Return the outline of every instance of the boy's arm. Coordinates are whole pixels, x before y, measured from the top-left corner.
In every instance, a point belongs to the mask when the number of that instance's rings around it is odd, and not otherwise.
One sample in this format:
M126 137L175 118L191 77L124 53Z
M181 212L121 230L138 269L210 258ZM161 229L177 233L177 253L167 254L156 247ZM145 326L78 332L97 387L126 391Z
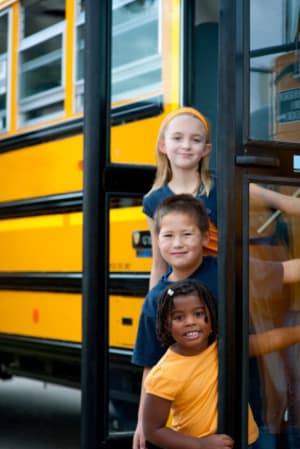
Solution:
M233 442L232 438L223 434L216 434L201 438L190 436L177 432L166 426L172 402L151 394L145 394L143 417L143 426L146 439L153 444L165 449L225 449L232 448Z
M288 347L292 345L300 342L300 325L288 327L276 328L262 333L249 335L249 356L257 356L273 352L279 351Z
M145 390L144 383L146 378L151 370L151 368L149 367L144 367L141 385L140 399L139 404L138 415L138 419L136 428L133 439L133 444L132 449L145 449L146 447L146 443L143 430L143 415L145 396Z

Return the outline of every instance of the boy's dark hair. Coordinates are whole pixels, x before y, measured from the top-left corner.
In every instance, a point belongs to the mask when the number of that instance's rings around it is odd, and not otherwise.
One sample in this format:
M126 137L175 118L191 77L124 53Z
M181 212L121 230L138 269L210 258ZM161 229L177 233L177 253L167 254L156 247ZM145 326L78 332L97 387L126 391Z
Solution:
M174 282L165 289L160 297L158 302L156 326L158 339L159 338L163 346L169 346L173 344L174 340L172 337L170 329L170 315L173 308L174 298L180 295L186 296L195 293L205 304L209 312L212 326L212 332L209 337L208 344L210 345L216 339L217 333L217 311L216 302L212 294L206 285L194 279L189 279L181 281Z
M158 235L161 227L161 222L164 216L170 213L177 212L188 215L193 216L201 233L206 233L209 229L209 221L207 212L204 203L199 199L190 194L178 194L165 198L158 206L155 212L154 217L155 227L155 231Z

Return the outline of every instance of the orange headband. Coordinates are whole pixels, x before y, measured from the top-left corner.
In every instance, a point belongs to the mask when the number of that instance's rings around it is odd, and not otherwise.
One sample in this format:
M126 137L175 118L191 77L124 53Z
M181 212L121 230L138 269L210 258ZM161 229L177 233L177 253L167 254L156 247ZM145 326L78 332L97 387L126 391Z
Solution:
M199 119L204 126L205 129L208 134L209 132L209 125L207 120L204 115L203 115L198 111L195 109L191 107L182 107L177 109L173 110L165 116L161 124L161 129L165 128L173 118L179 115L184 114L190 114L195 117Z

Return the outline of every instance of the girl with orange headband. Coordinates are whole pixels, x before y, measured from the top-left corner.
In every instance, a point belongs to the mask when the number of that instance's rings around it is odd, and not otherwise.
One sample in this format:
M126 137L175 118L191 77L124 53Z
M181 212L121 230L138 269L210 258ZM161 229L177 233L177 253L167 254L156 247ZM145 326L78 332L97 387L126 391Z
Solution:
M205 116L192 107L182 107L172 111L164 117L159 130L156 147L156 154L157 168L155 181L149 193L144 197L143 210L147 217L152 239L152 267L150 279L150 289L154 286L167 270L167 265L161 256L158 248L153 219L154 213L159 203L166 197L182 193L190 193L200 198L207 207L210 221L210 241L208 245L206 254L217 255L217 212L216 181L210 172L208 166L212 148L209 123Z

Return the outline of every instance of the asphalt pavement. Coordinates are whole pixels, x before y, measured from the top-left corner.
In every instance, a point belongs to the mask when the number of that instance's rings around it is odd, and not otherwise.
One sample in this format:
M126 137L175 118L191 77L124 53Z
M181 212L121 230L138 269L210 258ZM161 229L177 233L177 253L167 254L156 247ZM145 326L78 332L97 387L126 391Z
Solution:
M15 378L10 380L0 381L0 449L80 449L80 413L81 395L80 390L30 380L22 378Z

